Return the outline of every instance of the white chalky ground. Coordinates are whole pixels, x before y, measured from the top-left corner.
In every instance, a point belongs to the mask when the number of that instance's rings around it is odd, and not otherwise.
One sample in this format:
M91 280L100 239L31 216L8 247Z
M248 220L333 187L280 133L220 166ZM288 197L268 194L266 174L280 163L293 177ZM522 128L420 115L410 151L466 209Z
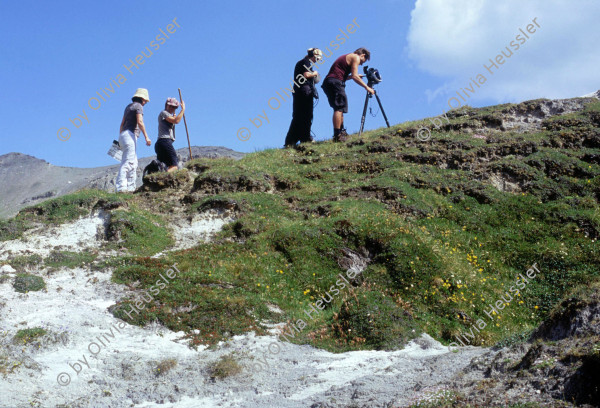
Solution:
M353 402L374 407L390 402L401 406L426 395L426 387L434 387L464 368L474 356L484 353L486 349L470 348L454 354L425 334L399 351L364 351L334 354L308 346L299 346L279 341L275 335L257 337L252 333L237 337L213 350L188 348L182 335L156 325L145 328L129 325L114 317L107 309L127 293L127 287L110 282L111 271L91 271L87 269L66 269L47 275L35 269L28 272L42 275L46 283L46 290L24 294L14 291L11 281L17 271L4 265L1 274L11 277L0 284L0 367L8 367L8 372L0 377L0 407L194 407L306 407L317 402L349 404ZM55 248L81 251L101 248L98 231L106 221L102 215L93 215L55 229L33 231L25 239L0 243L0 266L11 256L38 254L45 257ZM174 232L177 249L187 248L207 239L231 219L211 213L204 217L197 216ZM219 381L211 381L208 369L210 363L234 351L245 367L241 374ZM44 339L40 348L11 343L18 329L42 327L55 334ZM166 374L157 375L156 363L173 358L178 364Z

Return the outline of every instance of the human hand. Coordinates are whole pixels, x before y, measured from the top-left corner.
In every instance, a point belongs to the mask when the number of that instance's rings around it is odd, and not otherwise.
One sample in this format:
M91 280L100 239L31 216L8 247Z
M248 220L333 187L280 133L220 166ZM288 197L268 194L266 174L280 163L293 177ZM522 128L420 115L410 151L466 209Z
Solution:
M147 146L151 146L152 143L150 139L148 138L146 138L146 144Z
M181 104L181 110L184 111L185 111L185 104L183 100L182 99L180 106Z
M373 95L375 94L375 90L373 88L369 87L367 87L367 92Z

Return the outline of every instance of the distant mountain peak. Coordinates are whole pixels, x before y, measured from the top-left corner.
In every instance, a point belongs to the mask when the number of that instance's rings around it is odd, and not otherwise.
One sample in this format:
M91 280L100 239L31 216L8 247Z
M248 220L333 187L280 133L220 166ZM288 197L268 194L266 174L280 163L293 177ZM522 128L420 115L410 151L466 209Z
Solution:
M12 217L22 208L52 197L59 197L73 192L83 188L95 188L111 192L115 191L115 181L119 166L118 162L108 166L89 168L78 168L52 165L46 161L27 154L13 152L0 156L0 218ZM210 158L229 157L235 159L241 159L245 154L220 146L192 146L192 156L195 158L199 157ZM138 185L141 185L141 170L157 156L139 157L138 180ZM176 150L182 164L189 160L189 150L187 147Z
M11 152L11 153L0 155L0 164L7 164L14 161L18 161L23 162L23 161L32 162L39 162L49 164L48 162L42 159L29 155L15 152Z

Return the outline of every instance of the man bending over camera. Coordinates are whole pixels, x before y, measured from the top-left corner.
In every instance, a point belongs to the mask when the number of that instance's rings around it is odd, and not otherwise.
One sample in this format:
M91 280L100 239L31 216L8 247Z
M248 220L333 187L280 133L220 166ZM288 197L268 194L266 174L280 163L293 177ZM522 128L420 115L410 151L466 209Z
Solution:
M376 92L362 80L363 75L358 74L358 66L363 64L370 59L370 52L365 48L360 48L352 53L343 55L336 59L324 81L322 87L328 98L328 102L334 111L333 116L333 123L334 131L333 140L336 142L342 142L346 141L348 135L343 125L343 114L348 112L348 103L345 91L345 82L349 79L351 79L364 88L372 95Z

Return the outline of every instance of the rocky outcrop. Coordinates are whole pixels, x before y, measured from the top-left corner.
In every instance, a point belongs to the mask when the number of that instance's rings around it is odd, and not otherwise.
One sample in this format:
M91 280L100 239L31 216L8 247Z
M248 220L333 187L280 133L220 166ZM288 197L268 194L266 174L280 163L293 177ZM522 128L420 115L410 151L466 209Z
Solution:
M596 284L582 293L574 295L563 301L554 311L532 334L527 342L500 349L492 349L487 353L474 359L460 376L455 377L452 386L461 392L464 401L479 406L494 407L520 403L526 401L546 407L564 407L568 406L595 407L600 406L600 285Z

